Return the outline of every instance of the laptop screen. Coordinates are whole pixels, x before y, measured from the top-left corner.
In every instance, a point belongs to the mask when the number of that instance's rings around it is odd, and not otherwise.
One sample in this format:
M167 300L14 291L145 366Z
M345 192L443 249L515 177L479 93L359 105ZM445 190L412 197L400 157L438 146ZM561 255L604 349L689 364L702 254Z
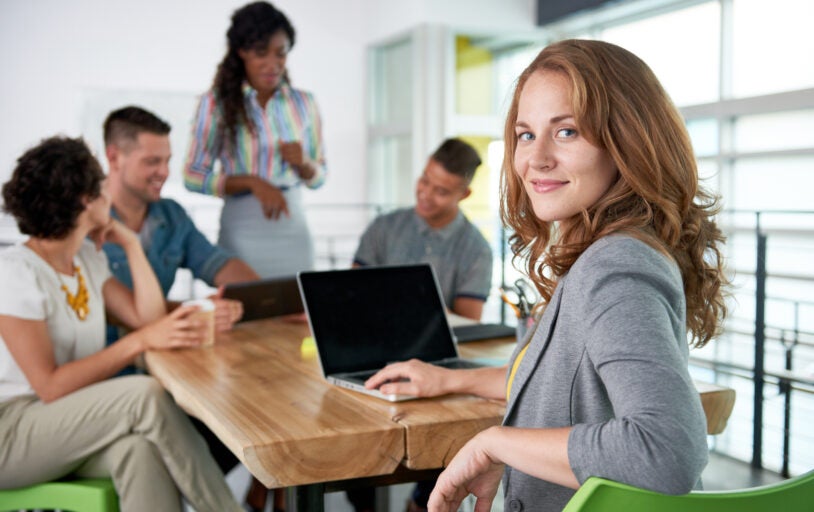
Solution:
M377 369L391 362L415 358L429 362L458 356L447 321L443 304L435 276L429 264L421 265L365 267L355 269L317 272L301 272L298 277L302 296L316 342L323 371L327 375Z

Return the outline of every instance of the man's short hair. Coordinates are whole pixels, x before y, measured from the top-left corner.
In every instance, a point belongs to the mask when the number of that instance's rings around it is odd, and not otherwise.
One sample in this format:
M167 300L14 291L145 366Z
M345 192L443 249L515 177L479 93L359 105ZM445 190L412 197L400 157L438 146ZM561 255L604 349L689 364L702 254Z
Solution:
M451 173L462 177L468 186L471 182L477 168L482 162L477 152L471 145L457 138L452 138L444 141L430 157L443 166L445 170Z
M127 142L135 142L141 132L146 132L158 135L168 135L171 129L169 124L152 113L142 108L135 106L127 106L111 112L106 119L103 126L105 147L112 144L121 145Z

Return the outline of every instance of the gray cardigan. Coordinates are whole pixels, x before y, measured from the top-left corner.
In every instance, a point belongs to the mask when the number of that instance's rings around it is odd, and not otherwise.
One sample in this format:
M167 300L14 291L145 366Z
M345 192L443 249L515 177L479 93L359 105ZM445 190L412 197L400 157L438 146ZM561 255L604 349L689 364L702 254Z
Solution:
M530 341L531 345L517 369L503 425L522 427L554 427L573 426L568 442L569 463L581 484L590 476L597 476L670 494L686 494L696 484L707 461L706 424L699 396L688 373L688 345L685 326L686 307L681 276L675 263L646 244L629 236L613 235L595 242L583 253L559 283ZM544 481L507 467L504 475L505 511L561 510L575 491ZM519 343L512 361L522 347Z

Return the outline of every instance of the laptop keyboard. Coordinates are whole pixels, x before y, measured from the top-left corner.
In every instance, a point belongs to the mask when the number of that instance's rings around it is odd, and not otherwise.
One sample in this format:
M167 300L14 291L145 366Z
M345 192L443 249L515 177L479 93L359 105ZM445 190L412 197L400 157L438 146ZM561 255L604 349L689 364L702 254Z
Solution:
M371 371L362 371L344 375L343 378L354 380L363 383L373 375L379 371L377 370L373 370Z
M484 367L486 365L473 361L461 359L454 360L432 362L434 365L450 369L471 369ZM361 371L343 375L343 378L363 383L377 372L379 370L372 370L370 371Z

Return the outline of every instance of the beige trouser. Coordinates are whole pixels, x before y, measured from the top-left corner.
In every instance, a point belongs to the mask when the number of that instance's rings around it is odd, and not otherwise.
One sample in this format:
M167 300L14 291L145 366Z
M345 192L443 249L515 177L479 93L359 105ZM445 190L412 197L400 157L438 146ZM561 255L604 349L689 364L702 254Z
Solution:
M109 477L113 479L123 512L145 511L150 512L182 510L179 491L198 512L241 511L207 447L186 416L157 382L148 376L130 376L109 380L86 387L48 404L33 397L24 397L0 404L0 489L13 488L56 479L71 474L83 477Z

